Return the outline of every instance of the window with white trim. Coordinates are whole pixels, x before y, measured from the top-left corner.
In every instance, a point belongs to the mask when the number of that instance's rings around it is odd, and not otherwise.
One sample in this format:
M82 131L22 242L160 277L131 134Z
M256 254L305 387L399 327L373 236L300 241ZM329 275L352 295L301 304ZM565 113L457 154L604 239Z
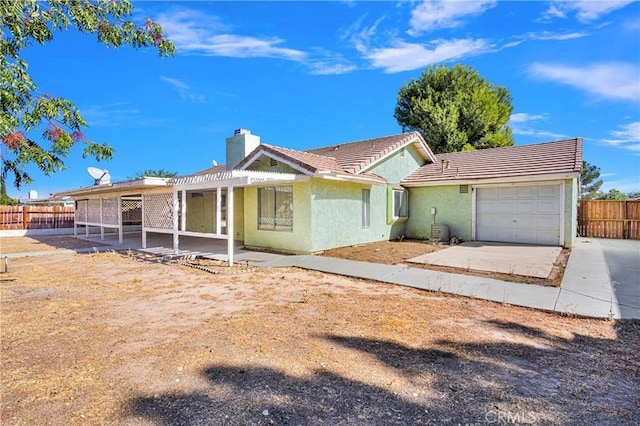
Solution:
M362 189L362 215L361 213L362 221L362 229L366 229L370 228L370 189Z
M258 229L264 230L289 231L293 230L293 186L279 186L277 187L270 187L258 188Z
M394 218L408 218L408 191L401 189L393 189L393 214Z

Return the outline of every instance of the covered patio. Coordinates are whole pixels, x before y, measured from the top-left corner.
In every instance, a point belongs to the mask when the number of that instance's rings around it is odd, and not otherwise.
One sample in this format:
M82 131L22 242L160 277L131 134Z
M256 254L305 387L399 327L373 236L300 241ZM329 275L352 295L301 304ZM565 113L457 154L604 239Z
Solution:
M218 257L223 256L231 267L236 253L234 223L237 214L241 219L244 211L235 211L234 191L240 191L245 187L304 180L309 178L298 174L241 170L233 170L219 173L193 175L171 179L161 178L144 178L112 184L98 185L60 194L73 197L76 202L74 234L77 238L83 233L85 239L96 238L92 231L99 230L99 242L117 241L117 245L144 250L154 251L158 254L187 255L190 251ZM200 217L201 228L196 230L188 223L193 217L188 200L203 198L201 209L207 212L207 218ZM204 193L209 194L210 204L204 205Z
M135 250L159 256L184 257L192 256L228 262L228 248L226 240L216 239L205 239L197 237L186 236L180 237L180 247L177 251L172 247L173 241L172 234L150 233L147 237L147 247L143 248L141 242L141 231L124 233L121 243L117 233L111 231L105 233L103 238L100 234L80 235L76 238L101 244L112 246L114 250ZM280 259L285 255L250 250L246 250L240 245L234 245L233 252L234 263L262 264Z

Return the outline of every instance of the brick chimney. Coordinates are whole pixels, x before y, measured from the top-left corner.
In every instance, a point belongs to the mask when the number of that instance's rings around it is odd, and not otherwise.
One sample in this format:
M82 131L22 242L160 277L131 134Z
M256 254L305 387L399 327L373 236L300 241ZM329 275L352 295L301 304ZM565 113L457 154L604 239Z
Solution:
M259 146L260 142L260 137L256 135L252 135L249 130L240 128L234 131L234 135L226 139L226 166L227 170L231 170L237 166L246 156Z

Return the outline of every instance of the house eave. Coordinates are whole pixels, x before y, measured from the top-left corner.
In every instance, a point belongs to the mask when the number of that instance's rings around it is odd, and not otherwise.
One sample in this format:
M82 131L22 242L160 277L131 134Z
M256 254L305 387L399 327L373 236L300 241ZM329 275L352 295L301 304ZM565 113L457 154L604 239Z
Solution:
M80 188L73 190L65 191L54 194L54 197L69 197L76 198L87 195L91 195L105 193L119 192L123 190L129 191L136 190L144 190L152 188L160 188L168 186L168 178L148 177L143 177L143 178L120 182L97 185L89 187Z
M327 180L342 181L358 183L361 183L369 185L374 184L379 185L383 185L385 182L379 179L376 179L359 175L348 175L327 171L320 171L315 174L314 177Z
M416 182L401 182L402 186L407 187L430 187L452 185L468 185L491 184L516 183L523 182L546 181L570 179L578 178L580 173L574 172L571 173L542 174L538 175L529 175L506 177L482 178L466 178L452 179L436 180Z

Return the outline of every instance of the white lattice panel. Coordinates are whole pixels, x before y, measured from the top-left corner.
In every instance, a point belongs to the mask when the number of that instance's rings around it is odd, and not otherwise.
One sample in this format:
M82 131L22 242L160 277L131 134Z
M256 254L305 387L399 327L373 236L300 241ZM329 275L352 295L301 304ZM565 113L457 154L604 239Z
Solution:
M75 221L78 222L86 222L87 220L87 201L89 200L79 200L76 202L75 215Z
M102 200L102 224L119 225L119 209L118 198L106 198Z
M131 225L136 224L142 224L142 200L124 199L122 201L122 220L123 224Z
M173 229L173 210L172 206L173 200L173 193L167 193L165 194L145 194L143 199L144 207L144 222L143 226L148 228L165 229Z
M86 201L88 201L87 214L87 221L91 223L101 223L101 199L91 199Z

